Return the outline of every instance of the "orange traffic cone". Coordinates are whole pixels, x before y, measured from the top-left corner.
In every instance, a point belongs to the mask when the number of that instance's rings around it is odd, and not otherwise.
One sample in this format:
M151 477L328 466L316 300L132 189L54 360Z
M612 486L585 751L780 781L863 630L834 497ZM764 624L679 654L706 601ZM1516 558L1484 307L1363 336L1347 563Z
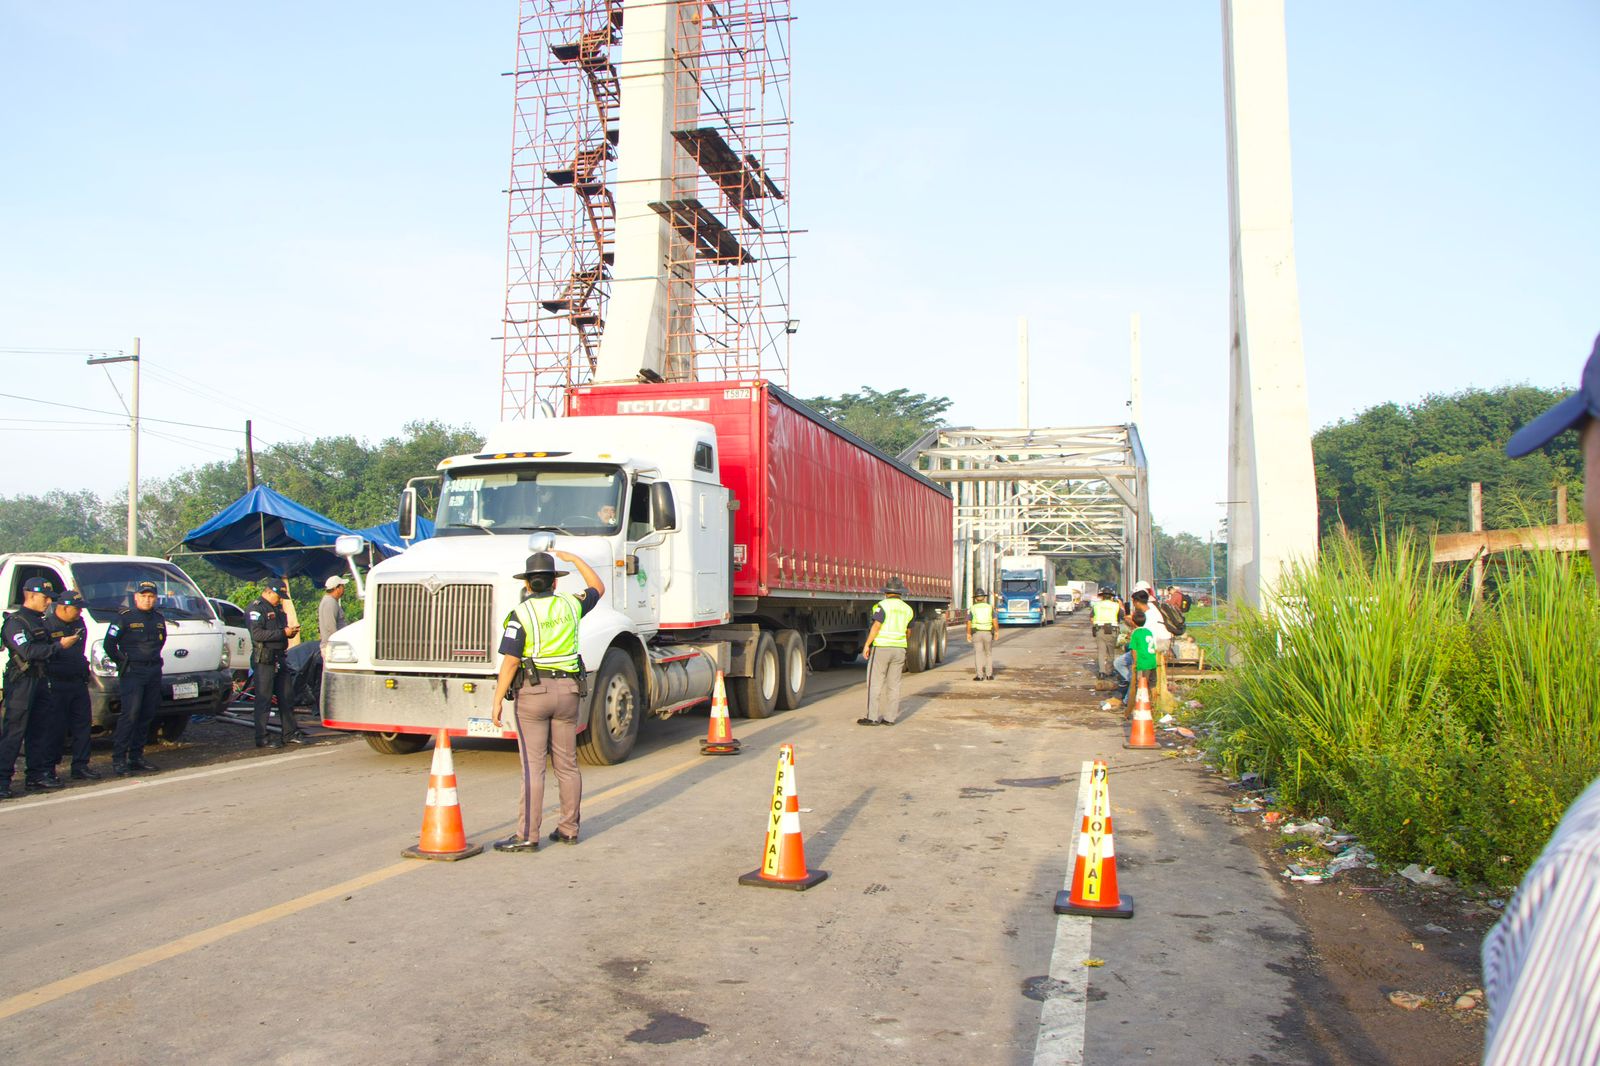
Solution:
M1129 737L1122 747L1128 749L1156 749L1160 747L1156 739L1148 686L1145 678L1141 672L1138 683Z
M819 870L807 871L799 819L799 806L792 743L780 746L777 770L761 867L738 878L739 884L748 886L805 890L827 878L829 873Z
M1107 764L1096 759L1091 770L1089 798L1083 814L1077 846L1077 852L1070 890L1058 892L1054 904L1054 913L1106 917L1131 918L1134 910L1132 898L1119 894L1110 808Z
M471 845L466 841L457 792L457 781L453 768L452 751L448 734L444 729L440 729L436 738L419 844L403 850L402 856L441 861L453 861L475 856L483 850L482 845Z
M701 746L703 755L728 755L740 753L741 743L732 735L723 674L720 670L716 674L707 736Z

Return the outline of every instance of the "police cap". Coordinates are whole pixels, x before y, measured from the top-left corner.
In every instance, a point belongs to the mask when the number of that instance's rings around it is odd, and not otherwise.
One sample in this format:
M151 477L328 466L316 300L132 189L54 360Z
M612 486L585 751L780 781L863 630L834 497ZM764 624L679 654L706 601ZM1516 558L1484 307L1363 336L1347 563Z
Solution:
M271 591L279 593L280 595L286 592L286 583L282 578L274 577L270 577L263 582L260 587L263 592Z
M84 598L78 590L70 589L62 593L56 601L58 606L67 607L82 607L84 604Z
M135 594L154 594L158 592L158 586L152 581L140 581L135 588Z
M22 588L25 593L41 593L47 596L53 596L55 592L54 585L47 579L40 577L28 579Z

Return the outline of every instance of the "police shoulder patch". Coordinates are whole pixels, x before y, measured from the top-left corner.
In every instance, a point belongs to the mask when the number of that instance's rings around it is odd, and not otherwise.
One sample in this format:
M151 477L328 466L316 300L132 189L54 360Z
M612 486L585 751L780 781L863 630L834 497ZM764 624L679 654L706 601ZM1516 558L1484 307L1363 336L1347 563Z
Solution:
M120 632L120 628L117 624L113 624L108 628L107 635L113 637L117 636Z
M262 618L260 612L252 611L248 613L250 621L258 621Z
M20 647L27 643L27 637L25 632L20 631L14 634L13 640L16 645Z
M513 622L507 624L503 632L503 639L516 639L521 637L522 633L521 626L517 623Z

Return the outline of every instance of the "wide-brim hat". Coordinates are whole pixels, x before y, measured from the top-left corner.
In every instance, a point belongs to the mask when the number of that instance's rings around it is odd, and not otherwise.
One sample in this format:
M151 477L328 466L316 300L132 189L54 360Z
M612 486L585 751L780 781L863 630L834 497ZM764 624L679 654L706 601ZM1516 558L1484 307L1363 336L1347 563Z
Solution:
M976 599L987 599L988 594L983 588L974 589L973 596Z
M1508 457L1520 457L1546 445L1561 433L1578 426L1588 417L1600 417L1600 337L1597 337L1592 351L1582 371L1579 390L1555 404L1516 432L1504 447Z
M525 568L523 572L512 575L514 579L525 580L536 576L559 577L571 572L557 569L554 557L550 553L542 552L537 552L528 556L525 562Z
M904 595L907 590L902 580L898 577L892 577L887 580L882 590L884 595Z

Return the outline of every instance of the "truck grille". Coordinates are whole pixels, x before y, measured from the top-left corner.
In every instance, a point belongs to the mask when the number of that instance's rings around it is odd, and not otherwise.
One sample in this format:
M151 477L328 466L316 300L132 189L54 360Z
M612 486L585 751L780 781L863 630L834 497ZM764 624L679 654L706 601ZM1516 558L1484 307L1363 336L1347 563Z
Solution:
M374 660L412 663L485 664L490 661L490 642L495 631L491 621L492 586L487 584L446 584L430 586L419 583L381 583L376 588Z
M1011 613L1028 613L1032 608L1030 601L1025 599L1016 599L1007 602L1007 610Z

